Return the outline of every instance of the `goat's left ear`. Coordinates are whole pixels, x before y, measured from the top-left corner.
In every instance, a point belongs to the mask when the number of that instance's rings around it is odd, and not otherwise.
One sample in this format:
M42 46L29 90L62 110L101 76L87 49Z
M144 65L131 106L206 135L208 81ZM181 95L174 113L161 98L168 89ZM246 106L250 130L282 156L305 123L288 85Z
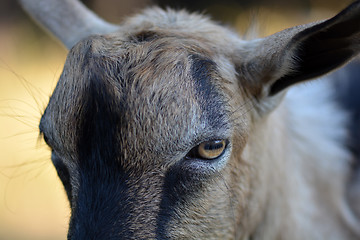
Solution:
M249 90L259 98L274 95L289 86L296 83L312 79L327 73L342 65L360 52L360 1L356 1L333 18L322 22L309 24L288 29L275 34L268 37L251 42L247 49L240 50L240 58L236 60L239 77L244 79Z

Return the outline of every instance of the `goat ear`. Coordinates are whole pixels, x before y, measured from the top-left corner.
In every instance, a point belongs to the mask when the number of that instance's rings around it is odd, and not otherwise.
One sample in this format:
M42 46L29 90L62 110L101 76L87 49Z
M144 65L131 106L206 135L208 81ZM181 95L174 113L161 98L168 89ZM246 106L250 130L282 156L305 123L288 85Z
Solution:
M332 18L322 22L309 24L288 29L265 38L252 42L250 46L251 51L244 49L241 55L246 57L241 59L241 63L237 66L239 75L244 77L249 84L253 94L265 96L272 96L289 86L293 84L318 77L335 69L348 61L360 52L360 1L357 1Z
M98 16L88 9L78 0L19 0L20 4L26 11L32 17L47 30L48 30L53 34L69 49L80 40L93 34L104 34L116 31L120 27L109 23L98 17Z

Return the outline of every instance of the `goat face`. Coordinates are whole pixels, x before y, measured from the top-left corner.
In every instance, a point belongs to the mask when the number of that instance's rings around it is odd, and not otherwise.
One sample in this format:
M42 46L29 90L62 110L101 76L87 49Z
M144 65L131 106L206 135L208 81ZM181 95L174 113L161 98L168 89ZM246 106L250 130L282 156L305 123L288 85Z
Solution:
M199 40L174 35L160 36L154 31L150 40L140 41L133 35L128 36L128 42L115 35L91 37L80 42L70 52L61 77L39 126L53 150L52 159L65 186L72 208L72 215L69 237L73 239L93 237L111 239L118 237L129 239L150 238L176 238L190 236L203 239L212 237L227 238L234 235L237 220L244 214L245 204L237 205L232 199L246 203L249 195L248 166L239 160L248 132L249 115L245 114L241 119L235 109L246 101L239 96L232 99L234 89L239 89L232 64L224 56L198 44ZM232 190L231 182L242 183L242 191Z
M276 110L284 95L282 90L292 84L321 75L342 64L355 55L359 48L359 20L360 4L357 2L334 18L321 23L292 28L266 38L249 42L242 41L232 32L200 16L179 12L151 9L125 23L116 32L87 37L71 48L63 72L41 120L40 129L52 151L52 160L64 185L71 205L72 212L68 239L236 239L249 237L261 223L269 197L268 182L274 174L271 170L271 160L281 165L281 150L276 157L270 149L274 144L265 132L270 131L266 121Z

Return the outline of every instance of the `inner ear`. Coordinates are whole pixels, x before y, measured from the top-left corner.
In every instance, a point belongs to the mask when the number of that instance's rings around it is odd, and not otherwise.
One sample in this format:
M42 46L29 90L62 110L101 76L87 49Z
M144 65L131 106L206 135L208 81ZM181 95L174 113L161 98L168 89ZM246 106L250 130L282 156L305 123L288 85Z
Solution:
M360 49L360 1L357 1L331 19L322 22L299 26L290 28L265 38L250 43L246 50L241 50L242 56L238 63L239 76L246 79L249 83L251 88L256 90L260 98L275 95L289 86L303 81L313 79L329 72L344 64L358 54Z
M274 95L285 88L295 83L314 78L325 74L347 62L358 53L359 47L357 46L358 42L360 25L360 14L356 14L351 18L346 18L342 16L346 14L346 9L344 14L344 12L329 20L314 26L299 33L294 37L290 44L298 44L294 55L294 59L296 63L296 70L290 72L274 82L270 89L270 95Z

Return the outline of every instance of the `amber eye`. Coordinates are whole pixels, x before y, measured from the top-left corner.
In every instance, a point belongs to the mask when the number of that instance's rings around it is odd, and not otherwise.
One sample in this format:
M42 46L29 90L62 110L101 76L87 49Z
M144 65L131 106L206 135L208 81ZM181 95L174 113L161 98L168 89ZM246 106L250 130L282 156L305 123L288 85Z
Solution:
M221 156L224 151L225 151L226 145L227 145L226 140L213 140L211 141L207 141L202 143L197 146L189 153L189 157L202 159L209 160L215 159Z

